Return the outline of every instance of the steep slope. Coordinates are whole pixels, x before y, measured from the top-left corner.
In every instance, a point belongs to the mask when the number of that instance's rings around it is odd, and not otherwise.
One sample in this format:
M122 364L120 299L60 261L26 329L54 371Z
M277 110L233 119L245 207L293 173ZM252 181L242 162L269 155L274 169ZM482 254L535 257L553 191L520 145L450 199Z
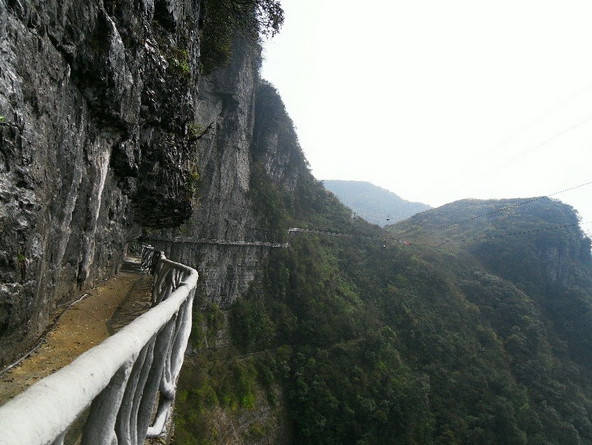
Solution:
M592 282L589 240L583 237L569 208L557 203L540 202L525 215L509 217L508 226L529 227L538 234L534 239L522 238L517 246L498 229L499 246L514 250L505 258L508 271L528 260L533 268L511 276L488 262L482 253L487 247L474 242L469 249L421 246L423 239L418 236L410 247L382 247L374 240L301 240L303 251L295 244L288 252L288 261L275 260L268 286L269 319L281 327L279 343L289 343L295 351L287 384L296 421L296 443L420 443L588 443L592 437L589 417L592 394L589 341ZM535 289L524 284L539 282L539 269L560 270L552 265L559 255L562 251L565 277L574 277L571 285L551 272L545 284ZM562 239L541 227L541 214L548 225L552 221L570 224ZM416 216L414 223L439 224L436 210L433 221L429 212ZM297 328L286 329L287 320L296 320ZM536 253L527 256L526 246Z
M590 241L581 234L572 209L554 201L461 202L417 215L386 232L356 217L310 175L291 121L275 89L258 78L260 48L236 38L229 66L198 77L200 2L167 0L132 2L0 1L1 63L0 80L1 145L0 234L0 360L7 360L29 344L46 324L51 309L78 289L116 271L127 242L141 233L170 257L198 267L201 278L190 348L177 397L176 434L178 444L231 443L360 444L464 444L487 443L530 444L583 444L592 442L592 363L590 350L591 276ZM288 234L289 226L314 229Z
M322 180L323 184L325 188L335 194L340 201L370 223L376 224L382 226L393 224L409 217L417 213L430 209L431 207L425 204L406 201L394 193L370 183L362 181L328 180Z
M199 60L199 30L200 2L173 0L126 2L96 0L80 2L0 0L0 208L0 367L34 342L47 324L53 309L93 283L114 273L119 267L127 242L140 234L140 227L164 227L178 225L191 214L191 153L196 139L190 130L195 114L194 103Z
M592 354L590 328L592 324L592 263L589 240L580 229L576 212L567 205L545 198L494 201L465 200L453 203L420 215L389 228L397 239L405 238L418 245L438 246L430 255L436 262L457 260L462 257L465 270L462 275L457 272L459 286L466 298L478 308L482 325L492 329L503 348L507 366L513 379L527 396L531 412L529 424L518 427L525 432L529 443L589 443L591 430L590 417L591 360ZM472 277L465 271L475 269Z
M495 267L480 250L486 242L462 243L468 234L458 228L463 220L478 224L472 212L486 213L518 202L482 203L476 209L452 211L453 207L424 212L395 227L396 238L355 217L310 176L289 118L275 90L264 82L255 89L249 164L249 210L243 209L255 231L244 231L245 238L285 241L287 227L308 227L334 234L302 232L290 234L288 249L266 249L248 258L255 264L237 297L223 302L214 295L203 298L203 312L196 317L192 356L183 376L177 416L177 443L398 443L588 443L592 438L591 410L592 386L586 318L573 325L557 314L575 307L580 314L589 314L592 271L587 239L580 232L572 210L556 202L542 200L515 208L526 213L503 214L504 228L491 214L483 231L474 227L469 234L507 239L509 229L544 231L556 223L566 229L564 238L522 238L522 245L507 254L519 265L527 247L533 249L532 268L513 275ZM552 252L562 252L563 276L578 276L579 291L565 281L544 299L523 283L540 281L533 273L547 265ZM202 246L194 250L195 259L206 258L212 252L232 249L233 268L244 260L238 246ZM429 229L447 224L444 232ZM179 243L170 243L169 249L180 249ZM514 247L505 240L499 246ZM543 301L554 301L553 309Z
M441 247L448 249L459 249L469 253L489 271L512 282L535 299L566 343L574 360L584 361L592 357L592 336L586 334L592 324L592 316L589 312L592 302L592 284L590 251L590 241L580 229L577 213L568 205L544 197L539 198L492 201L482 201L470 200L453 203L434 210L428 215L419 215L389 229L396 235L419 240L428 240L438 236L442 241Z
M572 208L544 199L514 207L515 213L499 210L524 201L461 203L419 214L392 228L394 236L353 216L308 171L289 117L274 88L260 81L253 88L253 124L243 136L249 142L248 170L250 178L241 220L241 240L289 241L289 248L279 248L199 244L190 234L172 233L176 238L160 244L200 266L209 281L207 258L229 251L226 276L218 272L220 283L238 282L234 271L249 266L231 298L221 299L207 287L201 297L202 310L195 318L191 357L183 373L176 420L177 443L419 444L442 443L582 444L592 441L592 372L588 341L592 268L588 239L581 234ZM287 235L287 227L304 227L332 233L297 232ZM513 231L547 235L542 237L510 236ZM213 199L202 189L202 202ZM494 250L488 242L500 238Z

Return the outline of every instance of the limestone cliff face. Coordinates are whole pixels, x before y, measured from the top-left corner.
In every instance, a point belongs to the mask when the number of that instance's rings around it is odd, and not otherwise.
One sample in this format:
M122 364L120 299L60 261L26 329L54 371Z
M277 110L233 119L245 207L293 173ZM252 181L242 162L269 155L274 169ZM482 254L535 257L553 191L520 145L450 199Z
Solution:
M202 335L205 341L191 343L180 384L181 394L196 392L202 383L196 376L204 369L218 364L224 368L236 359L246 364L251 357L241 357L231 342L227 314L232 303L245 294L267 266L270 250L277 247L255 245L261 242L281 244L287 240L287 225L275 221L273 213L280 211L264 199L275 190L294 193L301 179L311 179L291 122L276 91L259 77L260 51L258 46L239 41L234 44L231 64L200 80L198 101L196 105L199 134L195 156L199 180L190 218L180 228L147 231L146 238L169 257L195 267L200 273L196 314L205 309L205 315L195 315L194 328L200 332L200 318L209 319L208 310L213 307L220 308L225 320L212 336ZM289 443L291 435L281 388L273 388L276 402L270 404L268 390L257 387L251 408L226 409L219 406L202 414L199 420L201 427L213 432L212 443L238 444L247 443ZM186 419L198 408L184 401L177 407L180 417Z
M200 273L198 305L227 308L244 293L265 266L271 247L260 243L285 243L287 226L278 223L272 204L262 205L260 197L273 188L294 192L301 177L311 179L290 120L275 90L259 78L260 46L236 39L230 63L206 76L200 75L200 0L71 1L0 0L0 201L0 368L29 348L47 327L54 309L118 270L128 243L142 235L171 258L196 267ZM262 391L254 411L240 413L239 422L245 429L264 420L272 433L265 439L281 443L285 426L281 406L271 409ZM220 415L220 428L235 429L235 417ZM240 435L228 443L242 443ZM232 348L229 343L212 348ZM229 339L227 326L221 336Z
M73 1L41 0L0 0L0 193L0 367L30 345L46 327L52 309L118 269L127 241L136 238L141 227L164 227L178 225L191 214L191 175L196 137L189 129L196 115L199 48L198 23L199 0L143 0L124 2L105 0Z
M253 160L263 165L265 172L275 185L291 193L295 191L298 181L310 176L307 169L308 163L299 147L298 138L291 120L286 111L281 98L275 89L268 83L264 81L258 85L256 100L256 114L257 118L255 123L253 149Z
M259 78L260 50L258 46L239 41L234 44L232 61L229 65L200 80L198 100L196 106L200 134L195 157L200 177L197 195L193 204L193 213L189 220L179 228L149 233L148 239L170 257L195 267L201 274L199 284L203 303L213 303L226 308L246 291L267 258L270 246L248 245L253 242L282 243L287 233L271 230L266 220L268 216L257 201L253 183L265 176L268 185L288 191L294 191L299 178L308 171L292 125L275 90Z
M249 228L255 223L249 199L249 187L251 170L250 153L253 126L254 94L258 79L259 49L237 43L234 48L232 61L229 66L218 70L208 77L201 79L199 86L200 93L196 103L197 127L200 134L195 159L199 176L197 195L193 204L193 212L189 220L178 229L150 233L149 239L173 259L195 266L200 273L200 286L210 302L228 304L244 291L253 275L262 254L262 249L257 247L208 244L199 244L200 240L244 241L250 237ZM182 238L186 242L163 242L157 240L172 240Z

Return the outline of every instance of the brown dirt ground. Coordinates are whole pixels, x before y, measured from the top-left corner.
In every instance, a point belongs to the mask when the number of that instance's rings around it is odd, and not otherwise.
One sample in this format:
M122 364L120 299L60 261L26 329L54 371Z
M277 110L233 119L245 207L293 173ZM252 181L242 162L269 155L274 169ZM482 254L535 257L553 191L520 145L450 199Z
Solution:
M42 378L67 365L81 354L99 343L149 308L151 281L150 276L128 271L119 274L87 292L88 296L68 309L61 315L55 314L60 318L39 348L20 364L0 377L0 405L24 390Z

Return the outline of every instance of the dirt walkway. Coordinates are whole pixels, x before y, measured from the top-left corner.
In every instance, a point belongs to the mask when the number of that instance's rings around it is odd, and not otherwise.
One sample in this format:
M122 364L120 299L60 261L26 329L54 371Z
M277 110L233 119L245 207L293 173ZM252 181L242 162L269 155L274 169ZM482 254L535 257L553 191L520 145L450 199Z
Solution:
M58 321L41 346L30 356L17 366L0 377L0 405L42 378L67 365L81 354L99 343L149 308L151 280L150 276L129 271L129 267L115 277L88 291L88 296L71 307L61 315Z

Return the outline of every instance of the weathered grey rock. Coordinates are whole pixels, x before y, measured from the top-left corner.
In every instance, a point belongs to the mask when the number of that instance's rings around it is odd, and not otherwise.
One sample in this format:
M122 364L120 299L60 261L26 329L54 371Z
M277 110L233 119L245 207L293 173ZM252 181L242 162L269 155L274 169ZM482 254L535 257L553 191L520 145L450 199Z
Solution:
M0 114L6 118L0 125L0 351L0 366L28 348L46 327L53 309L86 287L118 270L126 244L141 233L161 239L225 240L224 244L155 242L170 257L200 270L200 301L227 307L244 293L264 266L271 248L281 248L286 240L269 231L251 189L254 176L265 173L276 186L292 192L305 165L291 125L264 112L256 114L262 84L259 78L260 47L236 41L231 64L205 77L199 77L199 0L90 0L86 2L47 0L0 0Z
M201 132L195 156L200 177L198 196L194 202L192 217L180 228L149 235L150 241L170 257L196 268L203 274L198 286L202 302L227 307L243 294L264 266L270 250L277 247L245 245L253 241L282 246L287 234L273 233L262 221L268 216L261 213L251 189L253 176L264 174L276 186L287 192L293 192L300 176L308 173L293 127L275 90L259 78L260 48L240 41L235 43L230 65L200 79L198 100L195 106L197 112L196 125ZM217 243L163 242L163 239L221 240ZM255 163L264 167L261 171L254 170ZM278 109L284 111L280 116L276 115Z
M260 59L259 48L236 42L230 66L215 71L210 77L200 79L198 99L196 103L196 126L201 134L197 145L196 162L200 176L198 197L194 203L192 217L179 229L166 231L157 237L171 239L180 235L197 239L216 239L233 241L254 240L251 227L255 225L256 221L249 195L249 188L251 169L251 149L254 121L255 92L259 81L258 70ZM188 244L184 243L165 243L161 241L154 244L173 259L195 266L202 274L200 290L207 300L224 306L230 304L247 289L249 283L254 277L260 263L267 255L268 247Z
M112 274L119 267L126 242L140 234L140 226L163 227L178 225L191 214L191 192L189 177L192 167L191 153L196 140L187 133L187 124L194 120L199 52L198 20L200 3L196 0L138 1L115 2L110 0L67 1L47 0L0 0L0 117L0 245L0 366L28 348L45 328L53 309L84 288Z

